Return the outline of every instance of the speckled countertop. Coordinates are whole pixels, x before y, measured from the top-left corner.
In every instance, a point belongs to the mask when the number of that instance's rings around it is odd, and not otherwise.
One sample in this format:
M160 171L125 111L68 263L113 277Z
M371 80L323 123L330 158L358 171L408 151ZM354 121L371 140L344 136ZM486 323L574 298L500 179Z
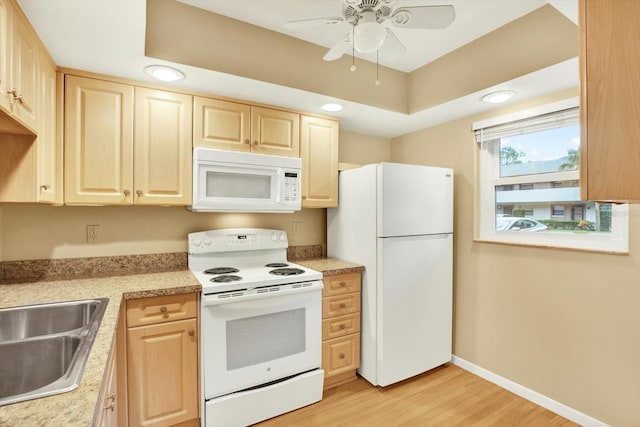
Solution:
M305 267L321 272L326 276L360 272L364 271L364 266L357 264L332 258L313 258L315 259L293 260L292 261Z
M0 407L0 426L91 426L115 331L121 303L123 299L128 299L194 292L199 292L202 288L193 275L187 270L169 272L84 279L65 280L6 285L0 285L0 308L48 302L88 299L103 297L109 298L109 302L90 353L79 387L70 392L13 404Z

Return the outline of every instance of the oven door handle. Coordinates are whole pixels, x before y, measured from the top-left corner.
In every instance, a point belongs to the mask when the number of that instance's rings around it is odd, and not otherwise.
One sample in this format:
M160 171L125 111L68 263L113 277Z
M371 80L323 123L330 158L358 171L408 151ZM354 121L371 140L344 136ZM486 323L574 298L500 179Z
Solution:
M202 300L202 305L206 307L211 306L225 305L230 304L279 297L287 295L295 295L314 292L320 292L323 287L322 281L315 282L312 282L311 286L296 288L292 288L276 291L259 293L237 296L230 296L225 298L221 298L217 295L203 295Z

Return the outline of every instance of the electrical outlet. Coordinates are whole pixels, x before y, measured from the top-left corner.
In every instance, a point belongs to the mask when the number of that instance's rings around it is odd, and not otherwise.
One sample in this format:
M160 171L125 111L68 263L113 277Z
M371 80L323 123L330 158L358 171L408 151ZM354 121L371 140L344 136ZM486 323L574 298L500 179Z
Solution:
M292 222L292 235L300 235L301 233L301 223L299 222Z
M97 243L100 239L100 225L87 225L87 243Z

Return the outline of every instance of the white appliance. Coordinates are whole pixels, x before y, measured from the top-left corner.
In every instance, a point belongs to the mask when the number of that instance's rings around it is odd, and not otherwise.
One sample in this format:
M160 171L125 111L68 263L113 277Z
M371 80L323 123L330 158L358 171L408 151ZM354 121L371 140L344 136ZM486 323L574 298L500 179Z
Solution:
M227 211L244 212L292 212L301 209L301 159L299 158L220 150L198 147L193 149L193 196L191 210L196 211L223 212Z
M453 216L453 173L452 169L391 163L380 163L342 172L339 178L339 208L328 210L328 256L364 265L362 294L361 363L358 373L374 385L386 386L416 375L450 361L452 342L452 260Z
M286 260L287 236L283 230L247 229L218 230L190 233L188 237L188 258L189 268L202 285L201 312L201 363L203 395L204 423L207 427L230 426L246 426L321 400L324 376L321 366L321 344L322 274L290 262Z

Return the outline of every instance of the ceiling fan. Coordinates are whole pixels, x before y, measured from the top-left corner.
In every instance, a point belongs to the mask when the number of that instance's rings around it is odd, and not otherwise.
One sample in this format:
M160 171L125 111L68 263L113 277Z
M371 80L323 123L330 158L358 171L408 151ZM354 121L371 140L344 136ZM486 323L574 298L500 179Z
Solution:
M390 27L418 29L442 29L448 27L453 21L455 17L454 7L450 5L418 6L401 7L393 10L396 0L342 0L342 17L318 18L285 22L285 29L294 30L324 25L339 26L344 23L348 23L351 27L348 32L342 34L338 40L322 58L326 61L336 60L343 56L350 48L361 53L368 53L378 51L381 57L389 61L395 61L404 55L406 48Z

